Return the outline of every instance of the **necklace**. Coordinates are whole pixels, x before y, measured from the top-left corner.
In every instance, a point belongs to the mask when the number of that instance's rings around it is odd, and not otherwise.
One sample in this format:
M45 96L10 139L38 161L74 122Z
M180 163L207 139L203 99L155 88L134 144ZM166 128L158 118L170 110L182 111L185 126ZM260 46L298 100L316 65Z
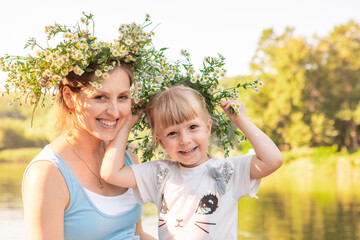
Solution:
M65 139L68 144L73 152L85 165L92 174L98 179L98 183L97 184L100 189L104 188L103 187L103 181L100 176L97 176L90 168L87 164L85 160L78 155L75 151L73 146L71 145L66 136L64 136Z

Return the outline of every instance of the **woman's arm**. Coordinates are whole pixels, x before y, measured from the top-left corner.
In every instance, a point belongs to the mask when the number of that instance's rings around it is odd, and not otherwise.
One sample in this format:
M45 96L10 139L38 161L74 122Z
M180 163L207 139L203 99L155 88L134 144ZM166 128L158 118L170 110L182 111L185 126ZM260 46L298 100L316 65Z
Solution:
M251 165L250 175L251 179L258 179L267 176L275 171L282 165L283 161L283 157L280 151L271 139L263 132L252 123L246 116L245 104L234 101L224 101L220 103L220 104L228 116L231 121L242 131L249 141L254 149L256 156L253 157ZM240 113L238 114L229 113L229 109L232 103L240 104Z
M26 233L26 239L30 240L47 239L64 239L64 212L69 202L69 193L64 179L58 168L48 161L39 161L30 166L25 175L23 183L23 197Z

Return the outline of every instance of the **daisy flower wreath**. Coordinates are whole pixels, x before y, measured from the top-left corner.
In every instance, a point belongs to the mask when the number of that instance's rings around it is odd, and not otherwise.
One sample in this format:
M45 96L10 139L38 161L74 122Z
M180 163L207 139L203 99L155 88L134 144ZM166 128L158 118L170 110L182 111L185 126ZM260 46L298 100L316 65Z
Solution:
M92 72L88 65L95 63L99 65L100 69L95 71L95 80L90 84L95 88L101 88L101 81L109 77L108 71L121 62L125 62L131 65L134 75L135 83L131 89L134 102L134 111L145 107L156 93L172 85L186 85L198 91L203 97L213 120L212 136L216 136L216 141L225 152L226 157L234 146L232 139L237 139L238 143L247 139L241 132L236 130L224 113L219 111L219 103L221 99L238 99L239 89L252 89L258 92L263 83L257 79L251 82L239 83L235 86L225 89L219 86L220 79L224 77L226 72L224 68L225 58L221 55L214 57L204 57L203 68L196 71L191 62L190 54L185 50L180 51L184 59L171 62L167 60L164 53L166 48L157 50L152 43L154 26L150 31L145 31L152 25L148 14L142 26L135 23L120 25L119 30L119 37L111 43L99 41L94 35L95 25L92 14L84 14L79 23L73 26L61 25L57 24L45 27L45 31L48 41L55 37L62 36L62 40L54 47L42 47L32 37L25 46L37 50L34 56L14 56L6 55L0 59L0 66L1 70L8 73L8 77L5 83L5 94L15 93L15 97L10 104L17 103L21 105L28 103L33 106L33 112L38 105L44 107L47 96L54 99L58 91L58 84L72 71L79 76L86 72ZM150 131L144 131L150 128L145 115L142 115L139 121L133 128L133 138L129 142L135 141L135 153L141 154L141 160L147 161L164 156L163 152L156 151L157 145ZM233 105L232 108L235 114L239 111L238 106Z

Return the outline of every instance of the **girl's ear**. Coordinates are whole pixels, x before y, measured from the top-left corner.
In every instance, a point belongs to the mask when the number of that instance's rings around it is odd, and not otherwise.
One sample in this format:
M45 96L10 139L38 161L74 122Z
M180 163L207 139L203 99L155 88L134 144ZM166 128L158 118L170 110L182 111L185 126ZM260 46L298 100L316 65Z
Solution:
M63 92L62 91L63 97L63 99L65 103L68 108L68 109L73 110L75 108L74 99L74 94L70 89L68 86L64 86L62 90Z
M165 148L165 146L163 142L160 137L156 134L155 133L155 138L156 140L160 145L164 150Z
M210 118L207 123L207 132L209 135L210 137L211 133L212 125L212 121Z

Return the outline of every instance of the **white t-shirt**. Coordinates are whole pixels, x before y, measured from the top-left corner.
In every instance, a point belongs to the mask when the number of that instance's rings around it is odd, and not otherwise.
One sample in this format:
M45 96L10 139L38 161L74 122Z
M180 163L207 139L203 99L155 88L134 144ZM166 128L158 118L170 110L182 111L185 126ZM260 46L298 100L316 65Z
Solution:
M238 200L245 196L255 197L260 185L260 180L250 180L250 166L253 155L246 155L217 160L211 159L204 163L193 168L186 168L181 166L178 162L167 160L154 161L131 166L134 172L138 188L134 189L135 196L139 203L143 204L148 202L152 202L158 207L159 221L159 239L228 239L237 239L237 230ZM216 170L217 174L211 174Z

